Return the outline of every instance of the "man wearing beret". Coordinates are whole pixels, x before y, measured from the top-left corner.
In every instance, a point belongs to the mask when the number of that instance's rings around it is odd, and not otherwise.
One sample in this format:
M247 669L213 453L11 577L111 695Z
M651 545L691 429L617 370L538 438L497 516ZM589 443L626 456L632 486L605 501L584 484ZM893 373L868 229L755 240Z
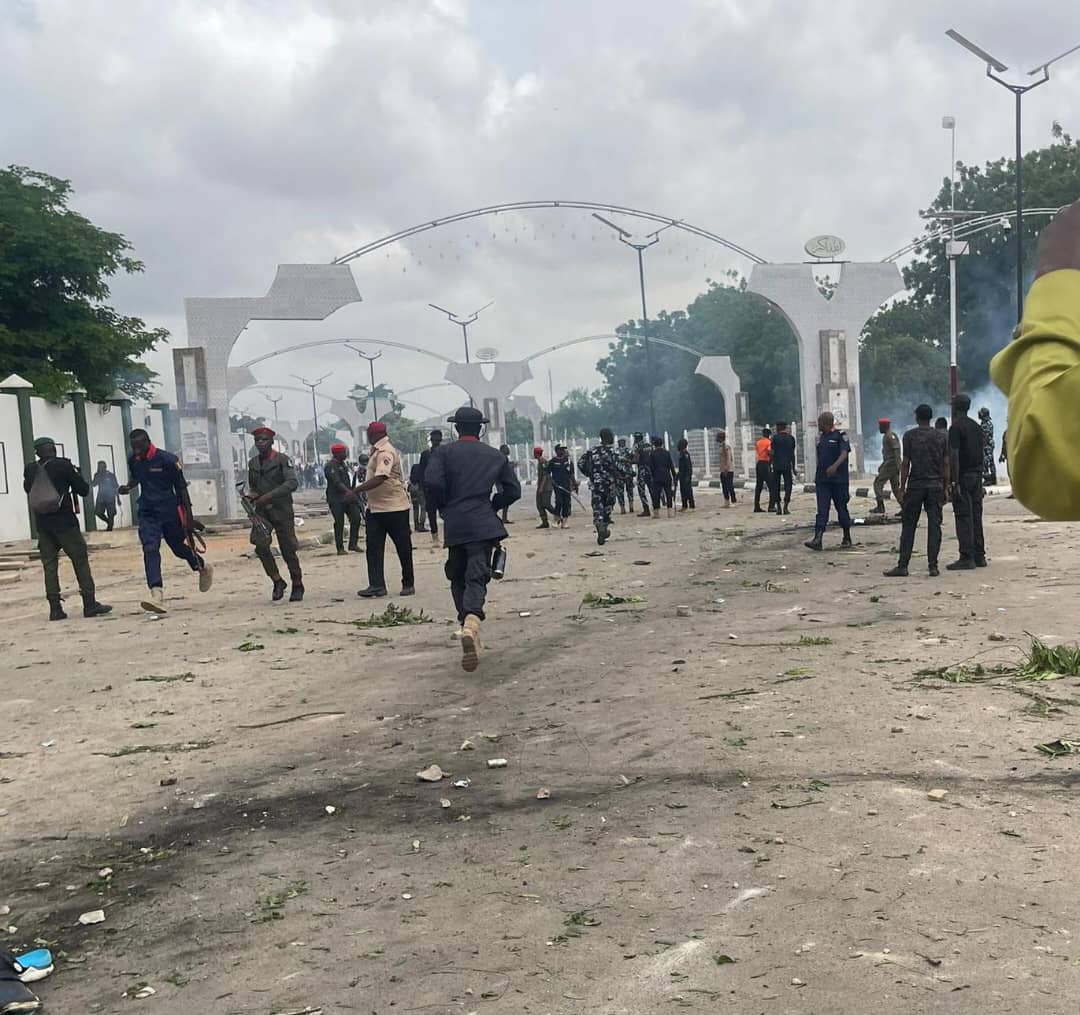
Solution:
M882 438L882 460L873 484L876 505L869 513L885 515L884 491L886 483L890 484L893 498L899 504L902 498L900 492L900 477L902 454L900 439L892 429L890 418L879 418L878 423Z
M75 511L75 496L89 496L90 485L68 459L58 457L55 443L51 437L39 437L33 442L37 461L27 465L24 471L24 489L28 495L38 534L38 542L51 621L65 620L67 616L62 607L58 570L59 553L63 549L73 565L83 602L85 618L109 614L111 606L97 602L95 586L88 558L87 546Z
M298 555L298 542L295 531L292 494L299 486L291 458L273 448L275 433L270 427L262 426L251 431L258 454L249 460L248 475L248 494L252 497L257 514L264 519L277 538L280 552L289 572L292 585L289 602L303 601L304 593L303 578ZM270 547L270 538L262 540L253 526L251 541L266 574L273 582L272 601L281 601L287 584L282 578Z
M344 523L347 515L350 525L348 551L359 552L358 541L361 513L347 462L348 449L343 443L333 443L330 448L331 460L324 465L327 503L334 520L334 530L335 542L338 555L347 554L344 543Z
M384 567L385 538L390 537L396 549L402 572L401 596L414 595L414 574L410 524L409 520L411 503L404 481L400 456L389 440L386 425L379 420L368 424L367 437L372 449L364 482L357 488L367 496L366 529L366 556L368 575L368 586L357 593L365 599L387 596Z

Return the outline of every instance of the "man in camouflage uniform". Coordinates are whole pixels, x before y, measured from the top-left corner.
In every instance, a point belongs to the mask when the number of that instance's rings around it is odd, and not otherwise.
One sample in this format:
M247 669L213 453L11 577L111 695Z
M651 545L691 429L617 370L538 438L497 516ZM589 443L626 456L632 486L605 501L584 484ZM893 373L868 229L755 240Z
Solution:
M277 537L280 553L288 568L292 584L290 602L300 602L304 595L303 579L298 554L298 542L295 531L292 493L298 488L297 474L289 457L273 448L274 431L267 427L259 427L252 432L258 453L249 460L247 493L252 499L256 513L266 522ZM268 540L264 542L256 537L256 531L253 527L251 541L268 577L273 581L272 600L282 600L287 584L281 577Z
M579 467L589 480L594 525L597 530L597 545L604 545L610 534L611 512L615 502L615 485L625 482L625 474L614 444L614 434L609 428L603 428L600 432L600 444L586 451L579 461Z
M637 517L650 517L649 500L652 478L651 447L642 433L635 433L633 450L631 456L631 464L637 468L636 484L642 510ZM629 470L627 482L631 482L633 478L633 471Z
M621 514L626 514L626 502L629 501L629 513L634 514L634 474L632 464L632 455L625 438L619 438L617 442L617 454L624 473L623 477L616 485L615 491Z
M885 514L884 490L887 482L891 485L893 499L899 504L902 499L900 492L900 476L902 457L901 440L891 428L891 421L887 418L878 419L879 431L882 435L882 461L874 481L874 493L877 503L871 514Z

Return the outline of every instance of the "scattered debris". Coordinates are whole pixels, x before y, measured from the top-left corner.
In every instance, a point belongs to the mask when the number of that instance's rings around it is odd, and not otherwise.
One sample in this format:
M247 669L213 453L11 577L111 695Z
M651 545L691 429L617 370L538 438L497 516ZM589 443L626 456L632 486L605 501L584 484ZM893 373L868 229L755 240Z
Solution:
M433 619L421 610L415 613L410 607L399 607L391 602L381 614L372 613L368 620L356 620L351 622L356 628L383 628L433 623Z
M442 809L449 809L452 805L450 799L443 797L445 798L440 798L440 805Z
M246 641L237 647L240 652L247 652L263 650L265 647L263 644L251 641Z
M331 816L335 814L337 809L334 805L326 805L324 808L326 814Z
M931 789L927 794L927 798L932 801L937 802L942 802L948 794L947 790L939 788Z
M136 682L160 682L164 683L173 682L193 682L196 678L195 674L191 672L174 675L151 675L135 677Z
M734 964L737 960L726 954L718 954L713 956L714 962L718 965Z
M79 916L78 921L79 925L87 926L101 923L105 921L106 917L102 909L85 912Z
M114 758L145 753L161 753L165 754L180 753L207 749L213 746L215 742L210 740L153 745L126 745L113 752L93 752L97 754Z
M688 605L676 605L676 617L688 617L692 616L692 608Z
M465 739L462 743L459 749L461 751L471 751L475 749L475 745L471 739Z
M1005 635L999 632L993 632L988 636L988 640L992 642L1005 642L1007 639Z
M141 983L129 988L123 992L122 997L130 999L145 999L155 995L157 991L153 987L145 983Z
M463 789L469 788L472 780L466 777L452 782L452 787Z
M551 798L551 790L547 787L540 787L536 794L536 799L541 800L546 800Z
M506 768L508 764L507 759L503 758L495 758L487 760L487 767L490 769Z
M428 767L416 773L416 777L421 781L430 782L438 782L447 776L438 764L433 764Z
M279 719L263 722L237 725L236 729L261 729L310 719L323 717L327 718L343 716L347 713L340 711L314 711Z

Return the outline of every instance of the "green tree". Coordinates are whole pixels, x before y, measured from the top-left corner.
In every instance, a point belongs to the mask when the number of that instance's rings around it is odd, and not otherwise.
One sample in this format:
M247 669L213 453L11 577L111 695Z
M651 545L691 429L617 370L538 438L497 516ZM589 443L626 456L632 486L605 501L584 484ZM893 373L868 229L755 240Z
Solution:
M265 425L267 420L263 417L249 415L245 412L231 413L229 418L231 431L235 432L242 431L249 434L256 428Z
M531 443L534 439L534 428L531 420L518 414L515 409L510 409L505 416L505 439L508 444Z
M571 390L562 398L556 411L548 415L545 420L554 439L562 439L565 435L574 436L596 436L600 428L606 425L610 425L604 400L599 392L591 392L585 388L576 388Z
M30 380L44 397L58 398L80 386L93 397L103 399L118 388L133 396L147 396L155 374L141 359L169 334L163 328L148 329L141 319L121 315L105 303L110 294L108 280L116 274L141 272L144 265L130 254L131 246L123 236L102 230L67 206L72 192L71 183L18 165L0 171L0 376L15 372Z
M352 399L360 412L366 412L369 398L374 397L375 402L380 410L379 419L385 420L387 414L400 413L404 410L404 404L397 400L394 390L384 383L378 383L372 392L368 385L355 384L347 396Z
M955 201L958 210L1002 214L1003 222L971 237L969 253L959 259L957 268L958 363L961 386L974 391L988 383L988 360L1010 340L1015 321L1015 237L1003 225L1015 207L1015 160L1003 158L978 167L959 164ZM871 343L878 347L905 336L947 352L949 341L949 271L944 240L928 238L903 273L911 295L874 315L864 331L864 349ZM1080 145L1057 124L1053 125L1051 144L1023 155L1024 201L1026 208L1056 208L1080 198ZM1027 281L1030 285L1036 239L1046 217L1025 218L1022 232ZM944 181L927 214L940 216L950 208L949 180ZM924 231L927 238L947 220L939 218L928 223Z

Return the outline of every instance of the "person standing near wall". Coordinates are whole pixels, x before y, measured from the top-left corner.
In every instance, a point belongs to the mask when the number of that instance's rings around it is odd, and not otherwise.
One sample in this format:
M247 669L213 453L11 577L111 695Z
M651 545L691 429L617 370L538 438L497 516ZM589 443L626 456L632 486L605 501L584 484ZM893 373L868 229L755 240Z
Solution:
M755 443L756 466L756 483L754 499L754 512L760 514L763 510L760 504L761 495L764 488L769 491L769 511L773 510L774 503L771 458L772 450L771 431L769 427L764 427L761 432L761 436Z
M732 447L727 441L727 436L725 430L720 430L717 434L718 468L724 500L724 507L729 508L736 503L736 496L734 484L734 456Z
M687 438L682 438L677 443L678 457L677 472L679 484L681 511L695 508L692 477L693 473L693 462L688 450L688 442Z
M188 537L197 527L191 505L187 482L177 456L154 445L145 429L134 429L129 435L132 453L128 460L129 481L117 491L124 496L138 487L138 528L149 595L141 604L146 611L161 615L165 614L160 548L163 538L176 558L184 560L197 575L200 592L210 590L213 578L213 567L188 544Z
M836 428L833 413L825 412L818 417L817 466L815 476L815 490L817 502L817 512L814 538L804 544L808 548L819 552L823 549L822 540L827 527L831 507L835 506L838 520L843 532L841 547L845 549L853 546L850 531L852 523L847 505L849 500L849 466L850 446L846 434Z
M91 487L96 487L97 491L95 499L95 515L106 523L106 531L113 531L116 516L119 493L119 483L114 473L108 470L105 461L98 461L97 470L91 481Z
M982 429L968 414L971 403L970 397L962 393L952 399L953 423L949 431L951 492L959 551L958 560L945 566L947 570L967 570L987 566L983 530L983 474L984 460L983 447L984 435Z
M84 617L102 616L111 612L112 607L96 601L96 590L89 562L87 544L79 526L75 496L89 496L91 487L68 459L58 457L55 443L51 437L38 437L33 445L38 460L25 466L23 481L38 532L38 547L43 569L46 597L50 607L49 621L65 620L68 616L63 609L58 567L60 550L65 552L74 568L83 602Z
M777 433L772 437L771 448L771 460L776 514L789 514L789 507L791 500L794 477L797 466L795 438L788 432L788 424L781 420L777 425ZM784 499L781 505L781 486L784 490Z

